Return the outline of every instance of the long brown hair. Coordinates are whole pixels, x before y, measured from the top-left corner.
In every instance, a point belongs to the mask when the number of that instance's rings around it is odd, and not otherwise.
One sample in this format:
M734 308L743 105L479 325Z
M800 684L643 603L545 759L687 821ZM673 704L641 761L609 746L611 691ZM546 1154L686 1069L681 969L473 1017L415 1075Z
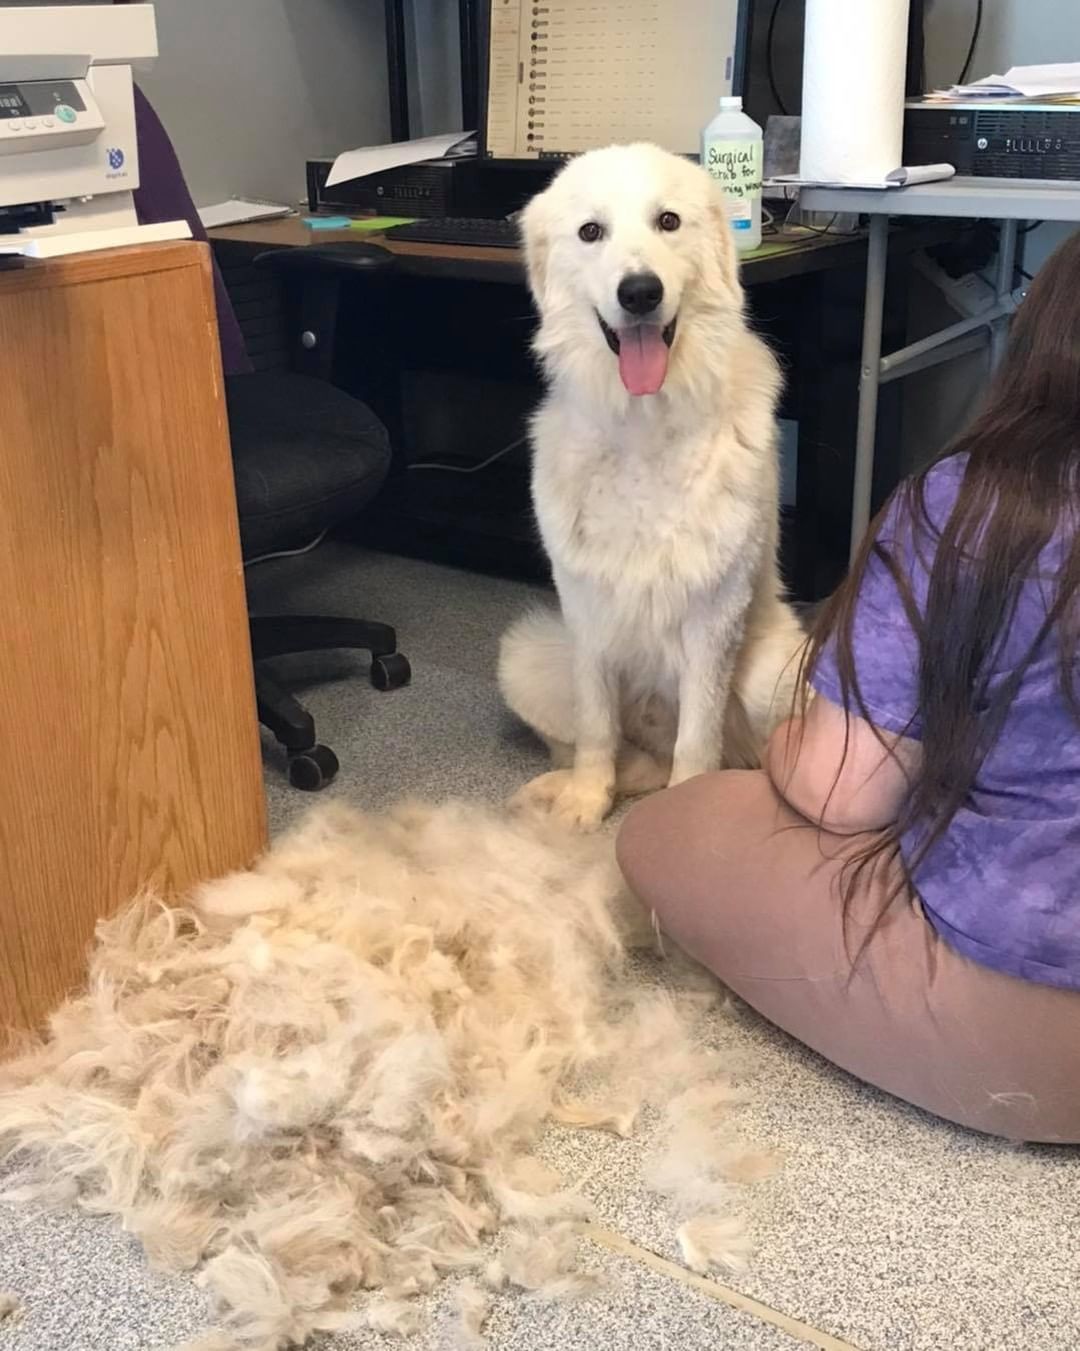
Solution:
M929 583L924 607L919 611L904 556L879 538L888 507L875 520L845 581L817 617L803 660L803 672L810 677L827 643L834 654L846 714L874 722L860 689L852 637L859 591L871 559L889 571L918 642L918 720L923 759L898 821L855 855L842 880L846 913L861 873L899 855L900 837L917 825L920 843L904 869L910 881L969 797L983 763L999 737L1023 677L1041 644L1052 631L1059 648L1061 692L1080 722L1077 660L1079 635L1076 601L1080 585L1080 533L1076 525L1080 498L1080 235L1077 231L1044 264L1014 319L1007 357L994 378L987 403L969 428L936 459L966 455L960 488L946 522L932 521L925 491L933 464L902 484L892 505L906 529L901 532L929 563ZM1033 641L1000 679L991 680L1024 587L1033 577L1042 552L1055 535L1062 539L1061 565L1054 576L1042 577L1047 597L1046 614ZM904 871L891 898L904 888Z

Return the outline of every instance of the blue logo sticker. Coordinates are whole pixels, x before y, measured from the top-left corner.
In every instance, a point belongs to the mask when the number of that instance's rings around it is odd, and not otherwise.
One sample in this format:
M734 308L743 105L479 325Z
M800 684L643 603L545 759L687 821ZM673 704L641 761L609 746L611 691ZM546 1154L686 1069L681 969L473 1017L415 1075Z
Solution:
M119 148L110 148L107 152L108 163L111 169L116 170L121 169L125 161L125 156L123 150Z

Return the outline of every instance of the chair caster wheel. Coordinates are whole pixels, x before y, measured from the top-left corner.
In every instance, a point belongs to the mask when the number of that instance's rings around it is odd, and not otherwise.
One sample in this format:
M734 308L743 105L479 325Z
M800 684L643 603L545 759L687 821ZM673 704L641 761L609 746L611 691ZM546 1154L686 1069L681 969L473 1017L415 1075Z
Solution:
M373 657L371 667L371 683L377 690L384 691L406 686L411 678L411 667L407 657L398 652Z
M289 755L289 780L292 786L300 790L312 792L325 788L337 775L339 768L339 762L334 752L324 745L318 744L309 749Z

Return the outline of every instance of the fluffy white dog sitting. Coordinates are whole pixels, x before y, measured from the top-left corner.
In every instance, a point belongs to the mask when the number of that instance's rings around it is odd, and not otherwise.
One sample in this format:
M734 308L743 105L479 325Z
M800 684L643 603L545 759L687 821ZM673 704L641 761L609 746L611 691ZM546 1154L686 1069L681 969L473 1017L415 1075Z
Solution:
M533 422L533 496L540 531L552 565L562 612L527 615L504 635L499 678L507 705L550 744L556 769L528 784L519 797L582 829L595 828L611 809L616 793L639 793L725 765L756 763L768 734L790 704L802 631L782 595L777 566L779 480L775 412L780 380L776 360L745 323L737 260L721 191L704 171L649 144L595 150L571 162L523 213L529 281L541 318L536 344L550 386Z

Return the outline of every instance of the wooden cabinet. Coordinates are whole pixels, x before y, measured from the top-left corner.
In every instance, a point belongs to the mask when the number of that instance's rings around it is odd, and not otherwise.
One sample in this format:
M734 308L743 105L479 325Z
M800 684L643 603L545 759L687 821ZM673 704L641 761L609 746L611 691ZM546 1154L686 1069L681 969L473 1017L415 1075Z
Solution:
M265 811L240 551L208 252L204 245L188 242L109 251L35 263L0 274L0 1026L33 1026L81 977L95 922L148 885L174 895L197 881L249 863L265 843Z

